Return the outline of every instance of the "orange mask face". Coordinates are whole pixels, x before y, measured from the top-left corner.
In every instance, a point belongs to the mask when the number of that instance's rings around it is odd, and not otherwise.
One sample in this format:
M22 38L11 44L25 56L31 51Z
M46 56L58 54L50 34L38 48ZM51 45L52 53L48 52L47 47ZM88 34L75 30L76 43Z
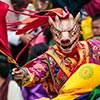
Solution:
M80 14L76 14L78 15L74 18L71 14L66 18L65 19L61 19L57 16L55 17L55 21L52 20L52 18L49 18L49 23L51 27L51 31L53 35L53 38L57 45L61 50L61 51L65 53L69 53L75 48L77 44L79 39L79 35L80 29L78 23L80 16Z

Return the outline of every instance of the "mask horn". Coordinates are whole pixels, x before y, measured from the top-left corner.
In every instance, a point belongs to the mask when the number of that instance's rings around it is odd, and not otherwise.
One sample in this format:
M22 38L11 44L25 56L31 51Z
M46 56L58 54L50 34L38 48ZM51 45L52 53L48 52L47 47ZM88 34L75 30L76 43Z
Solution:
M60 20L58 16L56 14L55 20L56 22L60 22Z
M80 12L76 15L75 19L76 23L80 21Z
M57 16L56 15L55 19L57 27L59 27L60 21L59 17Z
M49 26L54 26L54 22L52 18L49 16L48 21L48 23L51 25Z

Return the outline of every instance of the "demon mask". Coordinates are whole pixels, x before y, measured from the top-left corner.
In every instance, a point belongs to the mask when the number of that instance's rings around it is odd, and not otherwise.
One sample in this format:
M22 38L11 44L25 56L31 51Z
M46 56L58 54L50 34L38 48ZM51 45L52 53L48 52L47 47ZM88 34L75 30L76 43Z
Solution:
M59 18L57 15L55 18L55 22L50 16L49 19L49 23L51 27L51 31L53 35L53 38L60 50L64 53L71 53L72 50L76 47L79 40L79 32L80 30L78 22L79 22L80 15L79 12L75 18L70 14L69 15L67 18Z

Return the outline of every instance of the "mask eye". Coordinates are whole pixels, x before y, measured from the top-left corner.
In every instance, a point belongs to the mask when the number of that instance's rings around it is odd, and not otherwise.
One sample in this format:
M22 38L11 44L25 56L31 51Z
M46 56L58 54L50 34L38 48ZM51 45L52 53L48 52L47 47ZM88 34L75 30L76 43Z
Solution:
M60 32L56 30L56 34L59 38Z
M52 31L55 35L56 33L57 38L58 37L60 36L60 32L54 28L53 27Z
M72 30L71 32L72 36L76 33L77 30L76 25Z
M74 30L71 34L72 34L73 37L75 34Z

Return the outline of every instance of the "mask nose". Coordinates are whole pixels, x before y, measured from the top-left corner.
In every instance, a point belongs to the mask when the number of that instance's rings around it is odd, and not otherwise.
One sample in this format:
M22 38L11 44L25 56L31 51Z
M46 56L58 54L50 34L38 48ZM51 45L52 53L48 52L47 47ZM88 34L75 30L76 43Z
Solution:
M70 39L69 32L62 32L62 36L61 41L62 44L69 44L70 43Z
M62 39L61 42L62 44L66 44L67 42L67 44L71 42L70 41L69 39Z

